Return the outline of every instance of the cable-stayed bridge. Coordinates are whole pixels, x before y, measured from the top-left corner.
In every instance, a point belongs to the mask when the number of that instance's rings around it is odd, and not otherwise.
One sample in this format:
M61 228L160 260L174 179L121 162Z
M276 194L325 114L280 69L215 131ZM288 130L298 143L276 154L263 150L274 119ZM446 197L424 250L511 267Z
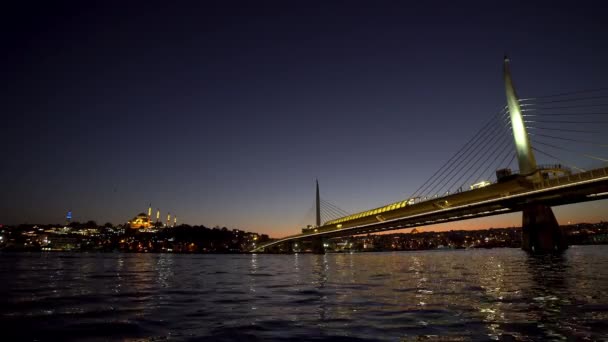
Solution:
M522 229L523 249L534 252L562 251L568 247L551 209L552 206L590 201L608 198L608 133L608 88L584 90L545 96L519 99L512 83L509 58L504 58L504 76L507 105L487 121L470 140L410 196L405 199L379 207L351 214L319 196L318 182L316 192L315 224L303 229L302 233L257 247L252 252L269 251L278 246L305 240L311 241L314 252L323 252L322 239L408 228L519 211L523 212ZM537 164L537 156L543 163Z

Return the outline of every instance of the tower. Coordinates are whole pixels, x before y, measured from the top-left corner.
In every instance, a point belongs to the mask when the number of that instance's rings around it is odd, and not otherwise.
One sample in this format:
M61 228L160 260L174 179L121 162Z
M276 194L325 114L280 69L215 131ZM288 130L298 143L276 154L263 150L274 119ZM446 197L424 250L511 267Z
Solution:
M151 221L151 216L152 212L151 203L149 204L148 213L148 219L150 223Z
M564 250L568 247L563 233L557 222L551 208L541 202L533 202L524 204L522 215L522 249L535 253L560 252ZM540 175L537 171L537 164L530 143L528 134L522 116L518 98L512 82L510 68L510 59L505 55L503 67L503 72L507 103L510 115L517 157L521 175L526 177L530 181L534 182L540 180Z
M314 254L323 254L325 253L323 245L323 239L319 237L315 237L311 239L311 248ZM321 226L320 203L320 197L318 180L316 180L316 228Z
M156 221L159 222L160 220L160 211L157 207Z
M316 220L315 222L317 227L321 226L320 204L320 200L319 187L318 180L316 180Z
M519 168L522 175L529 176L536 172L537 167L536 162L529 140L528 134L524 122L518 98L512 81L510 69L510 60L506 55L504 59L503 72L507 103L511 121Z
M170 225L171 220L171 216L170 211L167 215L167 222L166 226L169 227Z
M66 215L66 226L69 226L71 222L72 216L72 211L70 210L69 209Z

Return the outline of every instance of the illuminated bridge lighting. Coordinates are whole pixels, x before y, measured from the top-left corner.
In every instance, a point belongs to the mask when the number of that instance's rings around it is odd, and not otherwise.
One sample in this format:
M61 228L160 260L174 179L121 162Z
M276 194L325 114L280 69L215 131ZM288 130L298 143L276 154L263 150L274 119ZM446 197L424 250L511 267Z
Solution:
M287 241L306 239L325 236L332 237L362 234L364 233L416 227L437 222L447 222L522 210L507 203L525 203L531 199L539 196L549 198L562 204L582 202L586 198L592 199L608 195L608 175L608 168L587 171L581 176L582 180L573 180L579 177L564 176L556 179L554 184L538 187L538 184L529 185L533 188L524 188L514 189L515 185L519 184L517 179L506 183L497 183L480 189L472 190L448 196L452 198L462 198L458 201L451 200L454 204L448 207L442 208L433 206L433 201L421 202L400 208L401 211L387 221L380 222L375 219L361 214L377 211L375 209L354 215L353 222L338 229L334 226L327 224L318 228L318 232L294 235L259 247L253 251L260 251L267 247ZM486 197L471 201L467 198L477 197L476 193L487 192ZM504 188L512 188L509 195L504 195ZM455 212L449 216L438 216L450 212ZM547 195L558 192L562 196ZM592 173L603 176L589 177ZM569 194L577 194L576 197L568 197ZM598 193L598 189L607 189Z

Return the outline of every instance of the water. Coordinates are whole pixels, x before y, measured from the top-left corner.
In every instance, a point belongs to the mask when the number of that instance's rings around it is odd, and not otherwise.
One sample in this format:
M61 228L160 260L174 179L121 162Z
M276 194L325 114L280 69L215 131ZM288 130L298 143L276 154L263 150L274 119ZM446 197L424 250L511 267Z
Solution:
M1 336L3 341L28 340L225 340L229 341L282 340L389 340L544 340L600 340L608 338L608 246L571 247L563 257L531 257L517 249L472 250L312 255L181 255L167 254L75 254L41 253L0 254L0 293L3 303L0 307Z

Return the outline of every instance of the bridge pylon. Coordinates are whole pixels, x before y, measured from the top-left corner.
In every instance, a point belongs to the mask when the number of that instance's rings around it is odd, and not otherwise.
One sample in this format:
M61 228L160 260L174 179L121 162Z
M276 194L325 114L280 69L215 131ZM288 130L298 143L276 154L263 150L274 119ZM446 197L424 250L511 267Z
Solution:
M524 206L522 216L522 248L528 252L539 253L560 252L568 248L563 232L559 226L550 206L545 205L541 203L529 203ZM505 56L503 72L508 110L509 110L520 174L530 181L535 182L541 181L542 177L538 169L528 134L526 129L519 102L511 77L509 57Z
M320 201L319 184L317 179L316 181L316 214L315 227L317 227L321 226L321 222L320 205Z
M321 218L320 201L319 184L317 179L316 182L316 216L315 227L321 227ZM325 252L322 239L323 238L317 237L311 240L311 249L314 254L324 254Z
M506 55L504 61L504 66L503 70L507 103L511 121L513 134L518 162L520 174L526 176L532 176L536 173L537 169L536 161L530 143L529 138L520 107L519 100L512 81L510 70L510 60Z
M315 237L311 239L311 252L314 254L325 254L325 250L323 240L321 237Z

